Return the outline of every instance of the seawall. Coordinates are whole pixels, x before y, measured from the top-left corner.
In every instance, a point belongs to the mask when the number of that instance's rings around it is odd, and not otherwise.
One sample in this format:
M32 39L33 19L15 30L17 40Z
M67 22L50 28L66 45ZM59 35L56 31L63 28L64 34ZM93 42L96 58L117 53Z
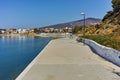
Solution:
M87 39L83 40L85 41L85 45L86 44L93 48L97 54L98 54L106 59L119 66L120 66L120 51L118 51L114 49L103 46L99 44L94 41Z

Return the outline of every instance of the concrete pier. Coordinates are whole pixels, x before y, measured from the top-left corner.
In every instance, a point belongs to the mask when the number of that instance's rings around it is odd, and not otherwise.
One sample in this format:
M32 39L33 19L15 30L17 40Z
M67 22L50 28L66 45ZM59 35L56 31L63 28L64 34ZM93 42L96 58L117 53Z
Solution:
M55 39L50 42L45 48L37 57L21 74L16 80L120 80L120 76L116 73L119 73L120 71L120 67L117 66L105 60L97 55L93 52L91 50L87 45L83 45L83 43L79 43L74 40L74 39L61 38L59 39Z

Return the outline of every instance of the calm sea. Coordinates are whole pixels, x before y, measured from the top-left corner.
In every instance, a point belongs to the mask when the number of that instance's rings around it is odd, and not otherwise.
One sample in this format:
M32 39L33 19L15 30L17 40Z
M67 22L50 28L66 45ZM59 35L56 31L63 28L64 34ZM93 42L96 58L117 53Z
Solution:
M51 39L52 38L48 38L32 37L22 37L12 38L0 37L0 80L14 80L26 67L40 52L48 43Z

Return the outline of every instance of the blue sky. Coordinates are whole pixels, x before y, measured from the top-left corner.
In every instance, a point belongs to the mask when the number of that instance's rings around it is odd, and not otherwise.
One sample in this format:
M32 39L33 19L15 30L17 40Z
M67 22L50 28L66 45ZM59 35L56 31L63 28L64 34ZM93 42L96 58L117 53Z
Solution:
M80 14L81 12L85 12L86 13L86 17L103 18L107 11L112 10L111 4L111 0L0 0L0 28L29 28L40 27L54 24L67 22L81 19L83 18Z

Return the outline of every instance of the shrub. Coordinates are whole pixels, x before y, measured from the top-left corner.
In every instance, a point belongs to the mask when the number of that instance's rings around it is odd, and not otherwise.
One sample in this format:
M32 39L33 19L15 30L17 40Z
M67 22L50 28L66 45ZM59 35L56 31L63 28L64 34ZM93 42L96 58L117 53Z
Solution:
M114 11L118 11L120 8L120 0L112 0L112 6L114 9Z
M108 11L106 15L104 17L102 21L104 21L104 20L109 18L109 17L113 15L113 11Z

